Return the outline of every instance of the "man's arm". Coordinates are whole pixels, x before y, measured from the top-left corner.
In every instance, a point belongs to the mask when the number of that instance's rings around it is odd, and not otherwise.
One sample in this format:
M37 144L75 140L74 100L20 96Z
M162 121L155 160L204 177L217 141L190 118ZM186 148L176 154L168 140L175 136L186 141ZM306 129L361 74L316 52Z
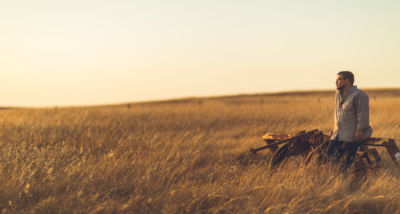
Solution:
M369 127L369 99L367 95L363 93L360 93L360 94L358 97L356 105L357 105L357 129L354 137L357 142L361 141L363 136L363 130Z

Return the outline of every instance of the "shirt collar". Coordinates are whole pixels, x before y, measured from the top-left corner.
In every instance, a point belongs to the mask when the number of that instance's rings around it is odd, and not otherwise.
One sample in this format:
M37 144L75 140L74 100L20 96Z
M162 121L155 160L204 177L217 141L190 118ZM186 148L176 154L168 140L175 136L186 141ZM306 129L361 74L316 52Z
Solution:
M353 86L351 87L350 87L347 93L349 95L353 93L357 88L357 86Z
M341 95L343 94L339 93L339 100L340 104L343 104L347 97L355 91L356 91L357 87L358 86L353 85L355 86L350 87L347 91L343 96Z
M350 87L344 95L343 97L346 98L347 97L354 92L357 88L357 86L353 86L351 87Z

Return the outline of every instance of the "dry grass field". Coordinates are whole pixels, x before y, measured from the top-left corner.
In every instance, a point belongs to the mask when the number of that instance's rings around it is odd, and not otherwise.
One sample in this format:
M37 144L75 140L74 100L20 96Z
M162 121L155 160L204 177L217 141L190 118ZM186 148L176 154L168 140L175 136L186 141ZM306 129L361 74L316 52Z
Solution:
M303 130L319 129L327 132L333 127L333 91L320 92L306 92L206 98L107 106L35 109L0 109L0 205L2 213L400 213L400 174L383 149L379 151L383 160L379 168L369 173L367 178L354 189L350 175L338 173L335 169L323 165L301 166L302 157L290 159L284 166L274 171L267 170L266 162L272 155L266 151L250 157L247 149L264 145L261 138L264 132L293 133ZM400 143L400 90L369 90L371 109L371 123L376 137L391 137Z

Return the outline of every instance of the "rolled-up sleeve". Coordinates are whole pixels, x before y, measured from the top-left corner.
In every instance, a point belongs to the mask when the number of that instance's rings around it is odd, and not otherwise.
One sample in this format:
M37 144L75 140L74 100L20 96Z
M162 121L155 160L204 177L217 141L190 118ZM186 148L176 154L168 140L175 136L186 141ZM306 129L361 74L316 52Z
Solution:
M363 93L360 93L356 102L357 108L357 130L365 130L363 129L369 128L369 99L367 95Z

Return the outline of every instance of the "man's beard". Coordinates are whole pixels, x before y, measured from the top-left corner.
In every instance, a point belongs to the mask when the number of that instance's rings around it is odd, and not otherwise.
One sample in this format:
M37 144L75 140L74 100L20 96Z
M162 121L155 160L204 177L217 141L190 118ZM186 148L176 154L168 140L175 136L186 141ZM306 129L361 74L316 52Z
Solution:
M337 90L341 92L343 91L343 86L339 86L341 87L337 87Z

